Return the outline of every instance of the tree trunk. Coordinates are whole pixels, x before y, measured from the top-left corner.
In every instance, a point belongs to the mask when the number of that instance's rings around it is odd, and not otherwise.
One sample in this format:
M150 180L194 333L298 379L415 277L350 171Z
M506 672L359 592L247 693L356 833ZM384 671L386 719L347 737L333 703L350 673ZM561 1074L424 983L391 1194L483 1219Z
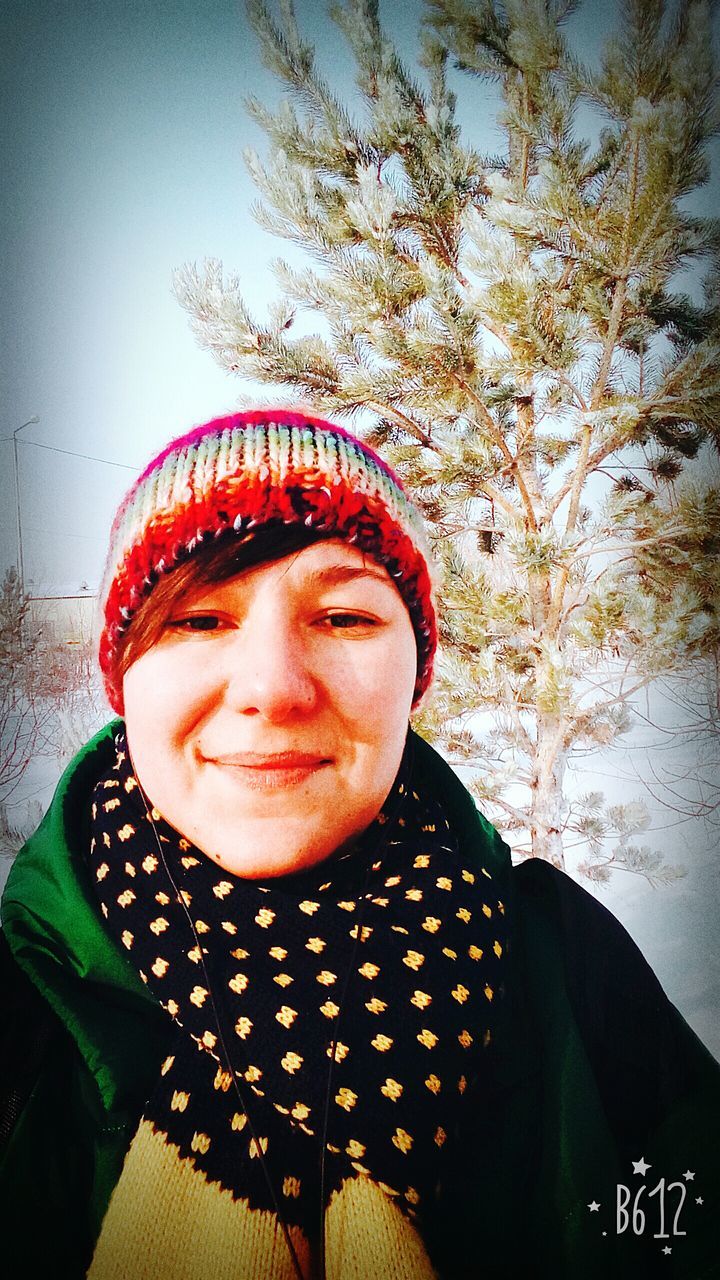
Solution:
M530 812L530 831L532 856L545 859L561 870L565 870L562 836L564 810L563 785L566 762L566 750L563 746L564 725L560 716L538 714L537 740Z

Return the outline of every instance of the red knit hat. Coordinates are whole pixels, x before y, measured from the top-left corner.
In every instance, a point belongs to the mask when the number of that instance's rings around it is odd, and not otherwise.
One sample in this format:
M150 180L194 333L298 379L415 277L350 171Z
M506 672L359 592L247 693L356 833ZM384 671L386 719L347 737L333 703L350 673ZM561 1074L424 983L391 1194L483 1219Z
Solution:
M122 502L113 524L100 602L104 619L98 655L112 709L122 713L122 691L118 665L121 642L139 608L161 577L221 534L245 535L269 521L302 525L357 546L387 568L408 610L415 633L418 655L414 705L430 684L437 637L430 555L420 513L410 501L398 477L376 453L355 436L332 424L294 412L268 409L232 415L211 421L174 440L149 463Z

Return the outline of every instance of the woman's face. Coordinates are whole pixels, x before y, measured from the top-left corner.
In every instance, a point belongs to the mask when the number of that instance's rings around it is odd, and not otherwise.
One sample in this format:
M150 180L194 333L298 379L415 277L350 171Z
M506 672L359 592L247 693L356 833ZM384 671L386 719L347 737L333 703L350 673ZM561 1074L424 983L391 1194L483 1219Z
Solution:
M225 582L191 591L169 615L157 642L129 666L123 685L128 742L135 772L150 801L175 828L228 871L249 878L284 874L317 863L359 835L377 815L392 785L401 760L416 677L416 645L408 611L385 569L342 541L324 541L277 561L256 566Z

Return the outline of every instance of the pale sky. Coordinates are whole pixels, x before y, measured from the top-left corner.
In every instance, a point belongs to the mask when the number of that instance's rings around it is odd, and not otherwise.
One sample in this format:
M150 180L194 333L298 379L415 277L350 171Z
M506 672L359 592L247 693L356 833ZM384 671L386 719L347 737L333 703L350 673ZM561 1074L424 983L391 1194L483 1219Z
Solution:
M2 438L35 414L41 420L21 433L19 449L22 527L26 576L36 594L54 594L98 583L112 512L137 469L173 435L232 407L248 386L224 374L197 345L170 288L171 270L184 262L215 256L244 279L251 306L261 313L274 287L266 264L291 248L257 229L248 212L255 195L242 163L243 147L264 143L242 106L246 92L268 100L278 89L259 61L257 46L238 0L6 0L0 22L4 132L0 221L6 256L2 296ZM705 1030L720 1002L720 973L716 953L718 872L704 833L684 827L662 842L691 864L699 846L705 851L687 883L655 894L627 877L613 881L612 904L631 927L685 1012ZM300 27L318 48L320 63L335 85L351 86L353 70L323 0L296 0ZM0 444L0 569L17 560L13 452L7 440ZM482 150L494 151L488 93L477 81L462 78L461 118ZM570 23L584 56L592 58L599 38L612 24L614 1L588 0ZM381 5L387 27L413 61L421 0ZM712 212L713 193L706 191L701 202ZM694 935L690 960L684 939Z
M109 520L133 472L33 447L31 442L138 467L171 436L233 406L247 386L225 374L194 342L185 315L169 292L172 268L213 255L242 276L252 305L260 312L275 286L266 269L270 259L293 249L258 229L248 212L256 193L244 169L242 149L265 143L242 106L247 92L267 99L278 94L274 80L263 67L240 0L64 0L5 0L2 23L4 153L0 219L7 253L0 338L4 355L2 438L35 414L41 422L23 430L18 447L25 574L38 595L98 582ZM297 0L302 31L316 44L320 63L334 84L352 85L352 64L322 0ZM17 560L12 444L0 443L0 566ZM479 83L463 76L462 111L482 149L495 150L487 92ZM421 0L383 5L384 21L412 61L417 45ZM613 5L596 1L572 21L585 53L591 53L598 33L609 25Z

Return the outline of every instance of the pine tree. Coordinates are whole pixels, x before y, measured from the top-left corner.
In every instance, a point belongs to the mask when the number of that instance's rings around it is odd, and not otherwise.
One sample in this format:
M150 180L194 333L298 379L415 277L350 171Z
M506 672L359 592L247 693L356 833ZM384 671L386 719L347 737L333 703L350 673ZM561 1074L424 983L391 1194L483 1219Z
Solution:
M0 587L0 670L14 672L22 663L24 656L33 654L35 646L35 637L28 633L30 598L23 589L17 569L12 565L6 571Z
M632 695L659 675L671 675L720 650L717 559L720 501L717 486L693 478L692 458L718 442L720 417L720 221L690 213L687 198L710 179L707 144L718 124L710 6L705 0L626 0L596 72L570 46L565 22L578 5L560 0L430 0L425 16L421 67L413 76L380 25L377 0L347 0L330 11L355 57L360 100L346 104L319 72L313 49L301 38L291 0L281 0L278 18L258 0L248 8L265 60L285 90L280 107L248 103L269 142L267 159L248 153L247 162L262 199L254 211L265 229L305 249L312 265L273 264L279 295L266 320L251 315L239 281L214 260L176 272L175 288L200 340L227 369L282 389L283 395L336 419L345 415L393 462L425 510L443 572L440 682L421 723L452 761L471 772L474 794L526 852L564 866L564 845L582 838L590 848L583 872L600 880L616 865L658 880L674 873L632 838L648 823L643 804L607 805L599 792L570 803L563 790L570 756L613 744L632 724ZM505 136L500 155L482 155L483 121L465 138L457 122L455 83L472 93L474 79L497 86L496 124ZM677 272L694 267L695 297L679 291ZM599 124L589 140L579 138L579 122L592 118Z

